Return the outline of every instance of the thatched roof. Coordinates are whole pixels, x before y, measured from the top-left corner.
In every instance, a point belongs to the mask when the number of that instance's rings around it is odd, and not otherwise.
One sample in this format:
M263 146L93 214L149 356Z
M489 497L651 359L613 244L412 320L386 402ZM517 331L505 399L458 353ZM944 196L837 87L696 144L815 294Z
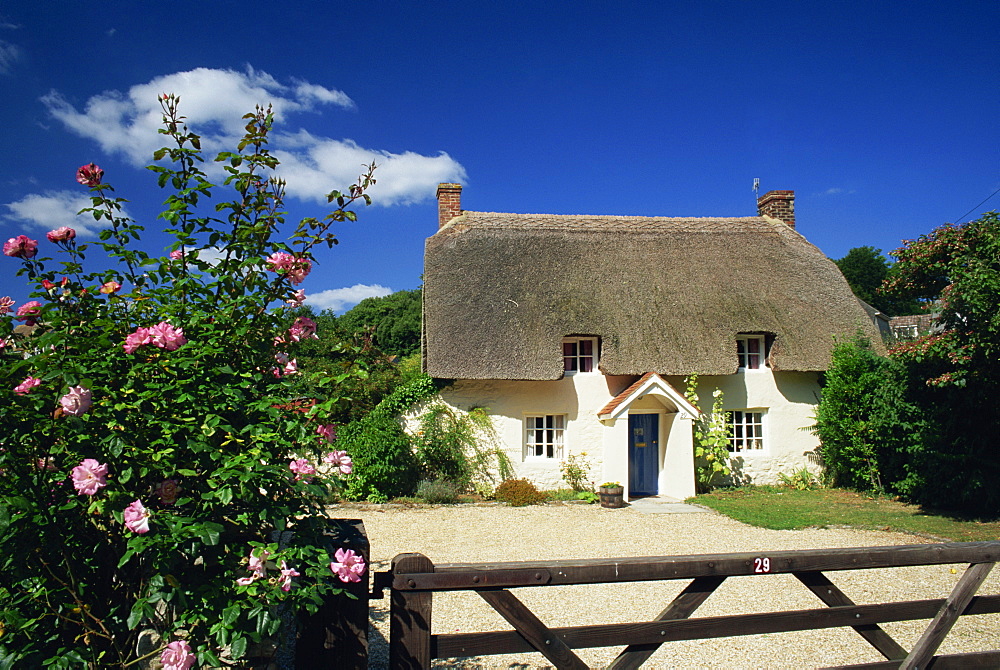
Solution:
M501 214L464 211L426 241L424 278L424 359L426 372L438 378L548 380L563 376L561 338L574 335L599 336L601 343L600 369L606 374L640 375L651 371L666 375L735 373L738 367L735 339L738 333L769 333L771 367L778 370L819 371L827 368L834 336L863 330L877 341L873 325L836 266L801 235L781 221L766 217L718 218L683 218Z

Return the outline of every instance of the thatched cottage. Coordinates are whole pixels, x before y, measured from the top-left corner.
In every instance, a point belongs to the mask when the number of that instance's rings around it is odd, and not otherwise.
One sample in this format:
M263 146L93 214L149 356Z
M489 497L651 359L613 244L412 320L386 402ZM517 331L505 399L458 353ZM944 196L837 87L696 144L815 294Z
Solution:
M758 217L680 218L489 213L462 210L460 184L439 185L439 230L426 241L423 296L424 370L433 377L455 380L442 394L443 401L457 408L488 407L503 445L518 474L548 488L560 485L560 463L571 453L587 452L594 481L616 480L625 485L627 495L660 494L682 498L695 493L692 423L699 411L683 397L685 376L698 374L700 400L709 408L714 390L722 390L731 432L730 446L738 478L766 484L813 463L818 440L809 430L834 338L862 329L877 340L875 327L836 266L795 230L793 191L771 191L758 199Z

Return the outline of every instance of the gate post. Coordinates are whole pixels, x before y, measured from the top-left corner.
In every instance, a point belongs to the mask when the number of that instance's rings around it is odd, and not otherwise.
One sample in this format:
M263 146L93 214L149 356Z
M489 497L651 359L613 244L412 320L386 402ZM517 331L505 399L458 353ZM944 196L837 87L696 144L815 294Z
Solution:
M297 668L325 667L363 670L368 667L368 642L370 547L363 521L359 519L333 519L323 536L331 561L337 548L352 549L364 558L366 569L359 582L342 584L342 588L353 597L343 594L326 598L317 612L311 615L302 615L299 624L300 633L295 647Z
M432 592L414 592L397 589L393 587L391 591L390 610L390 667L394 670L422 670L430 667L431 647ZM404 577L408 573L434 573L434 563L424 555L417 553L398 554L392 561L392 573L394 578Z

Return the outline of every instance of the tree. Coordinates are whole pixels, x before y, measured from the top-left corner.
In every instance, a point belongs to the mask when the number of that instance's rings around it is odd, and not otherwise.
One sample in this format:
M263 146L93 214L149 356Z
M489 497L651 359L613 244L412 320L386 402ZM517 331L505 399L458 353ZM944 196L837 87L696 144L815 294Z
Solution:
M291 352L302 368L310 370L313 374L295 378L304 397L327 395L330 388L336 387L338 399L330 408L326 419L338 425L344 425L365 416L398 387L411 381L419 374L419 359L419 352L400 359L385 352L374 344L373 328L364 328L356 332L346 327L341 319L328 310L317 315L305 304L290 315L289 319L304 317L316 323L316 336L301 339L291 345Z
M925 360L936 359L950 369L931 384L937 385L948 384L995 388L1000 382L1000 215L991 211L978 220L962 224L946 224L893 252L897 260L886 283L886 289L901 297L936 301L937 323L944 329L941 334L924 338L911 349L914 355Z
M936 427L934 440L927 440L913 457L912 468L925 476L917 494L920 501L979 511L1000 512L1000 460L998 450L1000 423L1000 404L996 400L1000 391L1000 217L995 211L969 223L944 225L893 252L896 261L885 284L886 290L899 297L935 301L942 330L892 348L889 355L907 365L918 384L915 388L916 400Z
M406 356L420 351L422 306L421 299L421 289L419 289L399 291L387 296L366 298L338 319L341 328L350 332L357 333L374 327L372 343L388 355Z
M897 298L881 292L882 284L889 274L891 265L882 254L882 250L870 246L854 247L842 258L834 261L848 282L852 290L857 297L886 314L893 316L919 313L922 307L920 302L911 298Z
M899 493L912 502L987 517L1000 514L1000 403L995 402L1000 392L1000 217L994 211L965 224L946 224L892 252L897 262L890 267L882 290L897 301L914 300L935 303L937 330L891 348L887 360L874 355L863 341L841 343L834 348L832 365L826 374L822 400L817 411L817 432L820 436L827 473L835 482L857 488ZM873 249L868 249L854 256L871 258Z

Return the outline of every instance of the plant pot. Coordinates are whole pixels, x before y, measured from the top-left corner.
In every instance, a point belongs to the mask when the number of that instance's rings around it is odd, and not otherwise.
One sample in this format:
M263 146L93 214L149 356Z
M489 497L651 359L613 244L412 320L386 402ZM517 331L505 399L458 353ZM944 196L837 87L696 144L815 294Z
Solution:
M616 487L605 487L601 486L599 490L600 503L602 507L609 508L620 508L624 507L624 488L620 486Z

